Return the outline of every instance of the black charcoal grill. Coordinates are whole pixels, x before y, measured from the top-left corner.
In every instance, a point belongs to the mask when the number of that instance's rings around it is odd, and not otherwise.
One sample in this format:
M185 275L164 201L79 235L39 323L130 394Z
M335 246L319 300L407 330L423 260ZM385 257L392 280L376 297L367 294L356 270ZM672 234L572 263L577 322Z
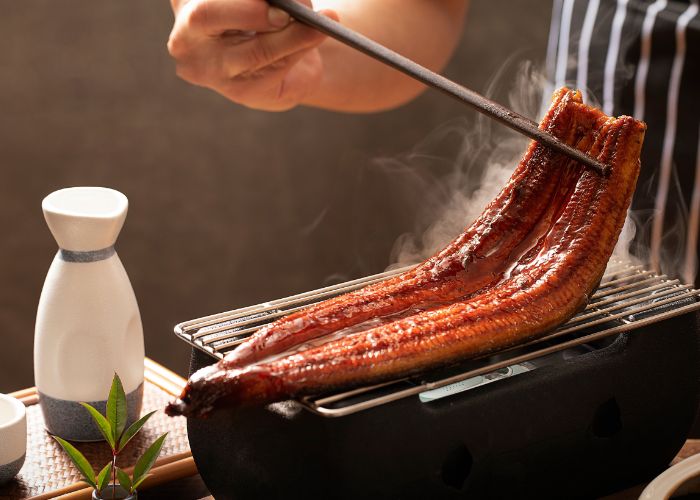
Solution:
M588 307L560 328L541 339L494 355L426 374L382 384L271 405L267 407L218 411L207 419L189 419L189 440L200 473L216 499L273 498L591 498L648 480L663 470L681 447L696 414L700 368L697 315L700 291L636 265L612 261ZM194 347L191 371L216 361L267 322L324 299L391 277L401 269L278 300L182 323L175 328L176 334Z

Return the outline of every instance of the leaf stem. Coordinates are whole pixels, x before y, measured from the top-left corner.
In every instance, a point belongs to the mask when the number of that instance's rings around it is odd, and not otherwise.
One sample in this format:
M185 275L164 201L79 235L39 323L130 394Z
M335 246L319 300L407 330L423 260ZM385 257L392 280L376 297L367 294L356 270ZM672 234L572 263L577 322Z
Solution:
M116 488L116 481L117 483L116 474L116 463L117 453L113 451L112 466L112 500L116 499L115 498Z

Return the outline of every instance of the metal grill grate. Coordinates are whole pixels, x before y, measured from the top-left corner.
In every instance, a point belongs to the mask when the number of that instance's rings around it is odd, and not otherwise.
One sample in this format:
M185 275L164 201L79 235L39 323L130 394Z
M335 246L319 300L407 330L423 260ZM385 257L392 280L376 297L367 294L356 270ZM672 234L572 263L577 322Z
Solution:
M456 370L433 372L429 374L317 397L308 397L299 401L308 409L323 416L342 416L402 398L441 388L480 376L487 376L518 364L532 361L579 346L590 345L607 338L650 324L700 309L699 291L674 279L645 270L643 266L611 261L600 285L586 308L563 325L546 336L523 345L505 350L486 358L468 361ZM175 328L175 334L191 345L219 359L267 323L317 302L391 277L409 269L402 268L277 300L180 323Z

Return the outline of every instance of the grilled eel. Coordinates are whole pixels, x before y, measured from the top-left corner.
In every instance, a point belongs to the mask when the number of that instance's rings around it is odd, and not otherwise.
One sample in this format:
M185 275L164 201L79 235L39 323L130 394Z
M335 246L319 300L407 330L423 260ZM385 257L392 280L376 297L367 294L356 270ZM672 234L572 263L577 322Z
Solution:
M444 249L420 265L391 279L324 301L274 322L262 328L226 357L225 364L227 368L247 365L342 328L350 328L372 319L390 317L399 314L450 303L483 289L494 282L505 260L532 230L546 208L556 186L555 179L569 160L534 142L513 174L510 181L476 221ZM542 122L541 127L569 144L575 144L583 133L574 125L569 103L577 98L575 93L563 89L555 94L552 106Z
M612 118L582 103L580 93L561 89L540 126L611 167L605 177L533 142L505 188L476 221L447 248L413 270L391 280L324 302L269 325L248 343L248 348L194 374L180 397L166 409L169 415L201 416L220 406L262 404L304 395L394 379L535 339L564 322L584 306L601 278L622 227L639 171L639 156L646 125L629 117ZM324 335L330 339L318 346L304 346L309 339ZM296 352L278 354L296 345ZM372 321L377 315L384 318L378 325ZM339 331L347 332L343 336L327 335ZM379 300L373 316L373 300Z

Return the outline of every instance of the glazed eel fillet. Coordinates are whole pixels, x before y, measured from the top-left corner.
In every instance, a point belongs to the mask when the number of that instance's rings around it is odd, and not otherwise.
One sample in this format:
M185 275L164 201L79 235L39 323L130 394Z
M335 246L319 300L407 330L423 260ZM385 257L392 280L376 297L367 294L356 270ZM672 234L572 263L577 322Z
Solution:
M396 277L317 304L265 326L218 363L194 373L179 399L166 408L170 415L202 416L218 407L266 403L403 377L535 339L561 324L584 306L601 278L622 227L635 188L645 125L629 117L612 118L582 103L580 93L561 88L554 96L553 103L539 126L611 167L605 177L533 141L501 193L486 207L482 215L444 249L420 265Z

